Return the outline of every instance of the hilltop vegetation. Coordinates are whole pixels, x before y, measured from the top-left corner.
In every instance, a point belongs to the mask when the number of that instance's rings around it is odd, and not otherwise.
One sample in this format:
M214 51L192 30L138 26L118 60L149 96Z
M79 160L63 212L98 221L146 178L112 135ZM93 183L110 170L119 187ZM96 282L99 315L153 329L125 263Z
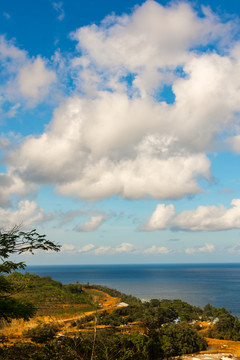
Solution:
M91 294L83 289L82 285L78 284L79 283L65 285L60 282L54 280L50 277L47 276L43 277L28 273L24 274L17 272L15 272L7 277L16 291L14 297L23 301L32 302L36 309L38 316L49 315L69 314L84 311L96 310L98 307ZM101 297L101 293L98 293L98 297Z

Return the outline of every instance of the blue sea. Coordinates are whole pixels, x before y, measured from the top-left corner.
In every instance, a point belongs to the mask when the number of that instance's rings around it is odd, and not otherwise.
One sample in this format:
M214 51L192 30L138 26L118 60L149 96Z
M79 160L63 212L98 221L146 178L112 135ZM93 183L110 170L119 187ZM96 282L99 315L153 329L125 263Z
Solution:
M74 282L106 285L106 286L117 289L127 294L131 294L143 300L148 300L153 298L162 299L180 299L194 305L204 307L208 302L217 307L225 307L240 318L240 264L136 264L128 265L67 265L35 266L27 266L26 271L43 276L50 276L54 279L60 281L65 284Z

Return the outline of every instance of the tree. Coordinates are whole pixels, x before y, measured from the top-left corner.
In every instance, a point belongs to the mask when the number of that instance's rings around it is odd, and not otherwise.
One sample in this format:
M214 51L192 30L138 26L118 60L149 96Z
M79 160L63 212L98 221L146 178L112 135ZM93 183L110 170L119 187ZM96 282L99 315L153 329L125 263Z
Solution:
M46 235L41 235L37 233L35 229L28 232L20 231L19 227L16 226L9 231L0 231L0 259L2 263L0 265L0 319L10 320L15 318L22 318L26 320L35 315L36 310L33 304L28 302L23 302L10 296L15 293L17 289L12 284L5 275L9 274L13 271L19 269L24 269L26 265L23 261L18 263L6 260L12 254L21 254L25 252L29 252L33 253L37 249L58 251L60 250L60 246L47 239L46 240Z

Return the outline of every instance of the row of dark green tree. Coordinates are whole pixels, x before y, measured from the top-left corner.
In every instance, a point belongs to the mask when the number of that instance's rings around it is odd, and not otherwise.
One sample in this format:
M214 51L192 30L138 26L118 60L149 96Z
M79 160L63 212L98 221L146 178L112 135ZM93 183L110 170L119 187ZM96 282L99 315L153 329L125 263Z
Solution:
M32 343L26 342L16 343L10 347L4 346L0 347L0 359L9 360L78 360L87 360L91 359L100 360L147 360L168 359L177 355L195 352L206 349L206 341L194 330L186 324L172 324L163 328L159 331L155 330L145 334L137 332L129 334L125 333L118 333L112 329L98 331L95 341L93 332L81 333L77 336L70 336L54 338L59 329L56 325L48 325L44 324L26 332L25 336L31 338Z

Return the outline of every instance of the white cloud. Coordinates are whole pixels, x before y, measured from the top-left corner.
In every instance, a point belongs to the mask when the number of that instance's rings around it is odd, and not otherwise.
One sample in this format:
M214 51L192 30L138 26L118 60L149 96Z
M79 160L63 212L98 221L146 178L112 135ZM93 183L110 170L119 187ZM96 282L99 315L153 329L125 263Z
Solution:
M209 173L209 161L205 156L200 155L185 157L171 157L167 159L161 159L142 156L132 159L115 162L105 158L96 163L88 163L84 169L82 178L76 174L76 179L72 181L57 184L56 190L62 195L72 197L76 196L81 199L92 200L96 201L106 197L110 197L116 195L126 198L135 199L146 198L165 199L182 197L188 194L202 192L196 181L197 175L207 177ZM182 170L181 175L173 180L177 167ZM195 162L197 168L192 168Z
M178 125L175 124L174 129L181 143L186 145L194 151L203 151L210 148L216 140L216 135L220 132L224 131L228 132L236 119L236 114L239 110L239 104L238 100L240 93L238 80L235 75L240 69L240 53L235 48L229 56L221 56L217 54L204 54L195 56L185 64L184 70L188 77L177 79L173 84L173 91L176 97L173 108L173 112L178 119Z
M70 254L85 253L91 252L95 247L96 246L92 244L88 244L82 247L77 246L70 244L63 244L61 247L61 252Z
M38 56L33 63L26 64L25 66L21 68L18 74L18 83L20 92L23 96L28 98L35 102L37 102L47 95L50 89L51 84L56 80L56 75L54 71L47 69L45 65L43 60Z
M94 253L97 255L109 254L110 253L111 255L112 251L112 250L110 246L100 246L96 249L95 249Z
M202 247L198 249L200 253L201 252L208 252L206 253L210 252L213 252L215 250L215 246L213 244L205 243L205 246Z
M36 189L35 185L32 183L27 181L27 178L25 181L15 173L10 171L8 174L2 173L0 173L0 206L3 206L10 205L10 198L11 194L14 194L20 196L24 196L30 193L35 191Z
M171 204L166 206L163 204L158 204L150 219L142 228L143 230L150 231L171 228L175 230L196 231L217 231L235 229L240 229L240 199L233 199L231 202L232 208L228 209L222 205L218 207L214 205L212 206L200 206L196 209L190 210L185 210L180 213L176 213L175 210L174 205Z
M70 244L64 244L61 246L61 250L64 254L64 252L71 252L69 253L75 252L76 247L74 245Z
M94 250L94 254L97 255L104 255L102 254L110 255L114 255L123 253L127 254L131 254L135 253L134 250L136 249L134 245L130 243L121 243L121 244L115 247L108 246L102 245L98 247Z
M143 251L144 254L168 254L172 251L170 250L166 247L162 246L158 247L154 245L150 248L148 248Z
M7 41L5 37L1 35L0 38L0 58L1 62L4 66L5 70L12 71L14 70L14 66L18 66L22 64L26 61L27 57L27 55L26 51L20 49L16 46L15 45L13 41Z
M221 205L219 207L215 206L200 206L195 210L186 210L181 213L177 215L172 224L175 227L182 230L199 231L213 231L228 230L236 228L240 228L240 199L233 199L231 202L232 208L228 209Z
M65 244L61 247L61 251L68 254L75 255L78 253L82 253L100 255L113 255L126 254L137 255L141 254L145 255L149 254L149 255L153 254L160 255L167 255L173 252L173 251L164 246L159 246L153 245L152 247L143 249L138 247L133 244L129 243L122 243L119 245L114 246L104 245L100 245L97 247L92 244L89 244L82 247L70 244Z
M9 162L11 166L18 169L18 173L23 177L35 182L43 184L54 183L58 192L63 195L70 196L91 200L96 200L115 195L135 199L151 197L159 199L178 198L190 193L197 193L201 191L197 183L197 177L209 177L210 162L204 154L177 153L177 150L169 150L171 143L163 140L161 134L149 137L148 133L157 127L157 119L160 115L159 122L166 122L161 117L161 104L151 104L147 101L142 103L137 99L130 100L124 95L103 93L100 98L93 100L85 100L78 98L70 99L56 111L50 129L40 137L27 139L20 148L9 156Z
M215 251L215 246L212 244L206 242L204 246L203 247L195 248L197 247L193 248L186 248L185 251L186 254L191 255L197 252L199 252L210 253Z
M79 29L71 36L79 42L78 47L90 58L93 64L102 70L109 69L107 70L121 75L129 71L137 74L134 83L143 97L153 88L158 87L158 83L161 78L159 71L160 68L167 68L171 69L183 64L189 57L188 49L198 45L204 45L223 36L231 30L228 27L221 24L220 21L209 12L205 12L205 17L198 17L189 4L185 3L173 3L169 6L165 7L154 1L147 1L143 5L138 7L131 15L125 15L121 17L113 16L106 18L100 26L93 25L84 27Z
M80 250L80 251L78 249L78 252L83 252L87 252L91 250L96 246L92 244L90 244L83 246Z
M134 255L139 254L161 254L166 255L173 252L166 247L162 246L157 246L153 245L151 248L141 249L130 243L121 243L120 245L115 247L105 246L100 246L93 251L97 255L107 254L110 255L114 255L122 253L130 254Z
M235 25L233 21L223 23L206 8L200 17L188 3L173 3L165 7L151 0L138 7L129 15L107 17L99 26L93 25L78 29L71 37L78 41L79 53L69 61L62 58L60 52L55 54L55 65L68 81L74 83L71 96L56 109L52 121L41 135L28 138L7 157L8 171L25 184L39 185L53 185L58 193L64 196L94 201L113 196L133 199L150 198L162 200L175 199L200 192L199 179L211 180L210 163L206 153L213 148L218 149L220 139L235 131L236 115L240 110L240 88L239 79L236 75L240 70L240 45L229 41ZM16 84L18 92L28 104L40 102L49 92L57 75L40 56L30 60L27 54L1 37L0 42L0 56L9 75L13 71L13 80L1 89L5 97L14 99ZM174 210L172 204L158 209L151 219L147 230L164 228L170 225ZM78 228L84 231L96 229L104 220L97 215ZM158 100L165 85L172 89L175 100L172 104ZM184 213L176 217L174 226L184 228ZM20 190L13 187L4 194L4 202L8 201L11 194ZM62 2L54 2L53 7L63 16ZM213 222L208 226L202 225L202 229L215 229ZM197 230L197 225L187 226L191 230Z
M167 228L169 226L170 222L175 214L175 209L173 205L171 204L166 206L163 204L158 204L149 221L143 226L143 230L150 231L155 230L159 230Z
M115 248L114 252L117 253L127 253L131 252L134 248L133 244L127 243L122 243L121 245Z
M88 232L93 231L100 227L100 226L105 220L109 218L109 216L105 214L97 214L99 215L94 215L82 225L78 225L74 227L74 230L77 231L83 231Z
M51 219L56 215L49 213L45 214L43 209L38 207L37 202L27 200L23 200L19 202L17 211L15 210L0 208L0 221L2 229L10 229L17 225L21 225L21 228L27 229L31 227L35 224L43 222Z
M18 109L23 105L32 106L37 104L43 100L48 95L52 85L56 80L56 75L55 71L48 68L46 60L38 56L35 58L30 58L25 50L20 49L15 45L13 41L8 41L4 36L0 36L0 61L1 65L0 76L1 82L0 91L0 95L2 98L2 104L10 104L10 109L6 114L7 117L13 117Z

